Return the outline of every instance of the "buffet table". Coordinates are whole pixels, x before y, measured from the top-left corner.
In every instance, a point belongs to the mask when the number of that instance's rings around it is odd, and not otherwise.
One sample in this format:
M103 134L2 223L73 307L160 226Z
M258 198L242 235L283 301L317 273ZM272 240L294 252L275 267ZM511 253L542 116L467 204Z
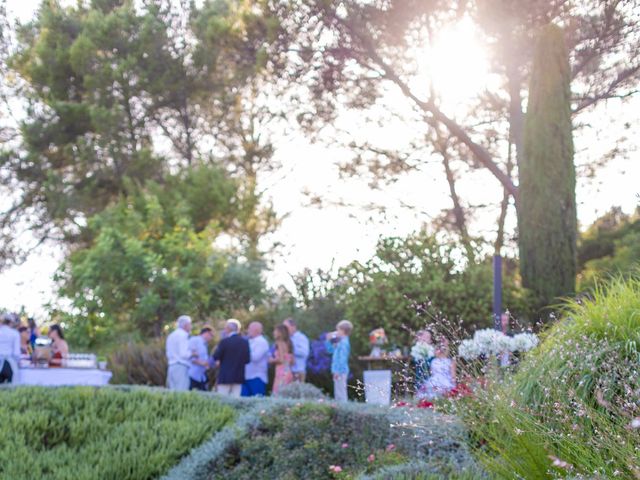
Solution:
M58 386L80 385L91 386L98 386L107 385L112 376L110 371L103 370L92 368L52 368L30 367L24 367L19 369L19 378L17 383L23 385Z

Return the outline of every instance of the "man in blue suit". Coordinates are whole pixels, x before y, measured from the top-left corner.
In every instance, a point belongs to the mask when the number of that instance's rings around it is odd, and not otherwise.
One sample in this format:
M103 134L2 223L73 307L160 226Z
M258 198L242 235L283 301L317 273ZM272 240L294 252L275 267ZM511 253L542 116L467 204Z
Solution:
M241 394L242 385L245 379L245 365L250 362L250 357L249 342L240 336L240 322L234 319L230 319L226 322L225 329L226 337L220 341L213 355L214 360L218 361L220 366L217 379L216 392L226 395L239 397Z

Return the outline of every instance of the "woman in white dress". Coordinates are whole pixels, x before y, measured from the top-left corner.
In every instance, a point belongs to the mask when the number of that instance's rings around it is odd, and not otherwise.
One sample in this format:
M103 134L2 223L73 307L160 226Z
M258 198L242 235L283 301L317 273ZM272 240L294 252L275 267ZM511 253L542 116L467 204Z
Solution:
M430 368L430 377L423 385L418 392L418 397L430 400L435 398L444 396L456 387L456 364L454 359L449 358L449 351L447 343L440 343L435 350L435 358L431 361Z

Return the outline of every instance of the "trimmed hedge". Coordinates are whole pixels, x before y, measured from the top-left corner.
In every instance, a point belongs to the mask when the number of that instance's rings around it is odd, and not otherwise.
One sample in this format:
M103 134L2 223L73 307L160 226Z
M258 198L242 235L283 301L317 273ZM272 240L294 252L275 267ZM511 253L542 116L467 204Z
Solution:
M61 388L12 387L0 388L2 443L0 447L0 478L20 479L151 479L164 475L165 480L244 479L342 478L427 480L484 478L467 451L464 431L456 419L427 410L404 408L391 409L353 403L335 404L322 399L310 401L281 398L234 399L207 392L176 393L161 389L138 387L65 387ZM317 395L316 391L304 387L291 389L293 395ZM335 474L329 470L329 465L340 465L343 471Z
M414 479L458 478L465 479L484 478L467 450L464 430L455 418L420 409L390 409L352 403L336 404L323 401L305 402L283 399L262 399L220 400L231 405L237 404L245 412L234 425L224 429L187 457L166 476L164 480L254 479L259 478L282 479L312 478L317 479L348 478L393 478ZM336 475L329 470L330 465L340 465L344 472ZM376 457L372 462L368 458L372 453Z
M111 388L76 387L71 388L14 387L0 389L0 425L2 441L0 445L0 477L12 480L46 478L52 480L60 479L89 480L106 478L139 480L157 478L178 462L185 454L234 420L235 410L212 399L189 393L179 394L160 390L138 389L127 391Z

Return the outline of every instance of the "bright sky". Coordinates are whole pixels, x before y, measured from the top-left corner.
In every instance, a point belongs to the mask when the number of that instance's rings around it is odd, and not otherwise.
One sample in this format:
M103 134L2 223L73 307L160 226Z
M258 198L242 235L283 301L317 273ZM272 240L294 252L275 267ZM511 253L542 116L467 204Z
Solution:
M354 180L339 181L337 164L351 159L350 151L311 143L301 135L295 135L278 145L276 156L284 168L262 179L262 186L278 212L288 216L272 239L283 244L273 259L273 271L268 274L268 283L274 287L282 284L292 288L290 277L306 267L313 269L344 265L353 259L366 260L371 254L380 235L405 235L414 231L444 208L451 208L447 185L438 161L426 162L421 171L412 173L382 191L372 191L365 182ZM442 97L443 109L456 114L466 101L493 81L488 73L486 54L474 37L473 24L464 22L442 32L433 50L424 53L431 56L429 71L421 69L423 79L431 76ZM612 206L618 205L630 213L638 203L640 163L634 150L630 160L617 159L600 171L594 180L580 179L577 191L579 221L586 226ZM60 247L47 246L22 265L11 269L0 275L0 306L17 309L24 305L29 313L41 314L45 303L54 300L52 277L62 257ZM640 127L635 112L640 111L640 98L635 98L625 104L615 101L601 107L589 119L593 127L579 132L575 138L577 167L607 152L624 124L629 121L633 126L626 132L627 138L640 138ZM496 181L486 172L460 178L457 187L466 201L476 204L497 202L502 194ZM340 124L346 130L388 140L390 147L407 138L409 126L400 122L379 127L364 125L357 115L345 115ZM305 189L328 199L343 199L348 203L360 205L372 202L387 206L386 217L356 209L329 207L322 210L306 207ZM486 211L474 219L473 232L493 237L497 212ZM9 0L8 6L14 15L24 21L28 20L38 4L39 0ZM401 207L401 203L420 207L417 213Z

